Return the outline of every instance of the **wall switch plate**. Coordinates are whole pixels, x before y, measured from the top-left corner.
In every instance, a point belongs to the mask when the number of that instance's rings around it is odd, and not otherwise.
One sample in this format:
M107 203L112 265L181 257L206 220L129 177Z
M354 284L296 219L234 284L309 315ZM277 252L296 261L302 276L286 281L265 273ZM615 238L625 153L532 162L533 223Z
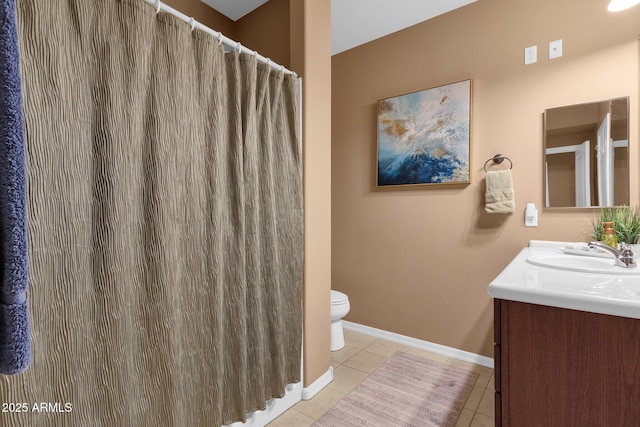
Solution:
M549 59L553 59L558 58L562 56L562 41L561 39L549 42Z
M527 65L537 62L537 46L533 46L525 48L524 53L524 64Z

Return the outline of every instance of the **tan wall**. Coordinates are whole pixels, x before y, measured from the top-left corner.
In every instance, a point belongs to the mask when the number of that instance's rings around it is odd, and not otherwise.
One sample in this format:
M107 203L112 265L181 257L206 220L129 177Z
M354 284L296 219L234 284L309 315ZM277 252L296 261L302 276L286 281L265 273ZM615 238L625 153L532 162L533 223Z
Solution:
M331 102L331 0L291 1L291 67L302 76L303 88L304 189L305 193L305 242L304 337L304 385L308 386L330 368L330 333L331 245Z
M257 51L262 55L267 57L279 64L290 67L290 25L289 0L271 0L237 21L235 30L236 40L244 44L249 48Z
M332 57L332 287L348 294L352 308L347 320L488 356L493 356L493 306L485 288L530 239L585 240L589 232L593 210L543 210L542 113L547 108L626 96L631 96L630 123L631 204L638 204L638 107L640 6L617 15L606 12L606 1L559 0L484 0ZM472 181L470 185L380 189L375 188L376 144L376 100L472 78L473 82L473 102L471 164ZM483 209L485 185L483 163L498 152L512 159L517 212L510 215L486 214ZM524 228L524 209L527 202L535 202L539 212L539 227ZM563 58L547 60L548 41L563 39ZM538 63L524 67L524 47L538 45Z
M257 52L279 64L289 67L290 57L289 0L271 0L238 20L234 21L210 7L205 3L199 0L165 0L164 3L188 16L192 16L198 21L216 31L220 31L226 36Z

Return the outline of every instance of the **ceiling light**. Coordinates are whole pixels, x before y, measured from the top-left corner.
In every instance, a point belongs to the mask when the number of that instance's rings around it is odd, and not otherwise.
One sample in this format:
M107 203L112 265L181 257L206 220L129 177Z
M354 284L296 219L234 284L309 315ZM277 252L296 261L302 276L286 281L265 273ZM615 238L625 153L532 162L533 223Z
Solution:
M611 12L616 12L621 11L636 5L640 2L640 0L611 0L611 1L608 6L608 10Z

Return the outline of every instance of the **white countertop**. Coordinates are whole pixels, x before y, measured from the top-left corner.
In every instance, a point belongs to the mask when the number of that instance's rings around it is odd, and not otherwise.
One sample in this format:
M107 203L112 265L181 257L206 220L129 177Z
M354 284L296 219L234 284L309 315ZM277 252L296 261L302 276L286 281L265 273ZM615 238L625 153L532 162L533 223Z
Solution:
M577 243L561 242L531 241L490 284L487 291L494 298L612 315L640 319L640 276L618 275L564 271L530 264L526 262L527 258L534 255L561 253L558 248Z

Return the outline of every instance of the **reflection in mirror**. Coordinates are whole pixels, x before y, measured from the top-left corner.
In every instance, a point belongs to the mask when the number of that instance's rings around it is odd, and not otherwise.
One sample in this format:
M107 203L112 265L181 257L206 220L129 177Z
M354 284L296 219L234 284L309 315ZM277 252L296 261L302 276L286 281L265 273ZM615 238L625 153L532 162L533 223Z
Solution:
M604 101L547 109L544 114L545 207L592 207L629 205L629 164L628 147L629 125L629 97L624 97Z

